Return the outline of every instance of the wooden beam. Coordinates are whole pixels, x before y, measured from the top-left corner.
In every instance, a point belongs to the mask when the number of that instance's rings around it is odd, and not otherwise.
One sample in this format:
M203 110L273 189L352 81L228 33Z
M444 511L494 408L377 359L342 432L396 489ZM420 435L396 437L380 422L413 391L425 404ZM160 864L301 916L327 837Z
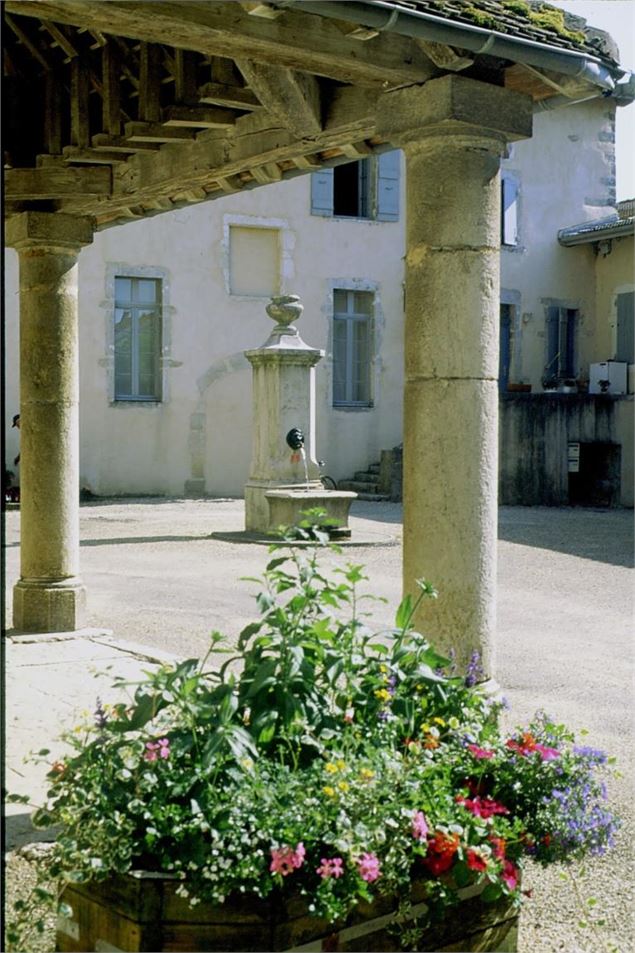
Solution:
M373 154L373 149L364 141L359 142L349 143L342 145L341 150L344 155L354 160L357 159L366 157Z
M130 122L125 124L125 138L133 142L155 142L159 143L172 142L188 142L196 137L196 130L178 127L170 127L157 123Z
M110 136L120 136L121 130L120 82L119 78L121 66L118 48L112 43L107 43L102 49L102 130Z
M46 30L51 36L55 42L66 54L69 59L71 59L78 55L78 52L64 33L57 25L45 20L42 23L42 28Z
M45 82L45 103L44 126L44 137L47 152L53 155L61 154L62 150L62 87L57 76L51 72L47 72Z
M130 154L138 152L155 151L161 147L159 143L142 142L133 143L122 137L109 136L106 134L97 134L92 137L92 147L97 150L101 150L114 153L126 153Z
M262 166L255 166L249 170L255 180L261 184L269 184L274 182L278 182L282 180L282 172L279 166L275 163L269 163Z
M210 82L198 87L198 102L220 105L229 108L250 111L262 105L254 93L245 87L239 87L220 83Z
M91 149L81 150L73 146L68 146L63 148L63 155L66 162L73 165L77 164L100 165L110 165L127 161L128 156L120 152L109 152L98 149Z
M109 168L63 168L51 166L37 169L13 169L5 171L5 198L10 201L43 201L91 196L108 197L111 193L112 174Z
M175 98L177 103L190 104L194 104L198 101L196 77L196 61L195 54L178 48L175 52Z
M89 101L90 81L89 72L82 60L77 57L71 60L71 86L70 97L71 119L70 139L72 144L82 149L88 147L90 143Z
M163 111L163 122L166 127L214 128L231 127L236 121L236 115L229 110L210 106L187 106L176 105L166 107Z
M314 171L322 167L322 164L318 156L312 155L303 155L295 157L292 161L297 168L308 171Z
M43 55L41 51L31 40L25 31L9 14L5 12L5 21L20 42L43 67L47 71L51 69L51 65ZM22 13L21 9L15 12Z
M159 65L160 49L154 45L142 41L140 51L138 117L140 121L153 122L159 122L161 114Z
M282 15L284 11L271 5L270 3L264 2L258 2L258 0L240 0L240 6L250 15L272 20L276 19Z
M267 110L299 138L312 138L318 135L322 128L320 88L317 77L304 73L247 60L237 60L237 64L247 83Z
M129 2L124 0L35 0L5 0L5 8L10 12L83 26L108 33L229 58L245 58L334 78L344 82L384 88L427 81L439 72L419 47L409 38L387 33L365 43L346 38L328 18L302 13L295 7L277 20L271 21L248 15L235 3L202 3L170 0Z
M459 52L452 47L436 42L418 39L417 43L426 55L441 69L457 72L472 66L474 62L474 58Z

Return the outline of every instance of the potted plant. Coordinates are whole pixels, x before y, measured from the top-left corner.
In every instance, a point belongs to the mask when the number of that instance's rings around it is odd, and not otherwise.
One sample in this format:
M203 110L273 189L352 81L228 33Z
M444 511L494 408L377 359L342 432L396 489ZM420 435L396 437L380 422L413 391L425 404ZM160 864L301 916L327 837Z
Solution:
M398 608L393 629L374 632L361 611L362 567L348 564L331 580L321 571L317 549L327 536L316 526L295 533L315 543L309 548L274 546L257 599L261 617L243 630L235 648L225 648L218 632L211 636L210 653L229 653L221 667L210 666L209 656L162 667L135 686L131 704L97 705L92 721L67 735L73 752L49 765L49 800L33 815L37 826L60 825L44 876L56 877L63 887L57 937L58 950L143 950L440 949L514 949L513 929L521 897L522 859L529 854L544 864L606 850L616 823L605 807L601 753L575 747L570 733L540 714L529 727L504 736L496 723L502 702L479 687L480 661L476 652L462 674L411 626L418 603L407 596ZM7 935L12 949L28 949L19 916ZM436 597L433 586L421 581L418 600Z

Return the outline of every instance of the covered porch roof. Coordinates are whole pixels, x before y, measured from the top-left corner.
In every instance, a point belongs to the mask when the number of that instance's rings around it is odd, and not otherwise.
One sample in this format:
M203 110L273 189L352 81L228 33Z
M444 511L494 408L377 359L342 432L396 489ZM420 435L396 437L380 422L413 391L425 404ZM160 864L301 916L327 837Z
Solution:
M5 84L5 218L26 211L58 212L92 217L98 230L346 162L391 147L376 129L381 94L453 73L530 96L538 109L599 96L632 99L634 80L619 67L615 46L608 35L557 9L523 2L403 0L274 0L270 2L75 0L5 0L3 37Z

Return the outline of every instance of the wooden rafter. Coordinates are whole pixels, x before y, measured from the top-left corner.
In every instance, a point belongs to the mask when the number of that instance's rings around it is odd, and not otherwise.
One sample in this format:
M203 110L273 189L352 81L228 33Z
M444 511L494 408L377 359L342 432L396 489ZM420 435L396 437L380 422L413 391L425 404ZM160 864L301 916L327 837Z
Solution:
M233 58L246 58L362 85L386 87L426 81L439 71L411 39L392 34L382 35L380 44L373 41L361 43L348 39L327 19L293 11L273 21L252 17L234 3L202 4L190 1L153 3L148 0L132 3L121 0L42 0L5 0L6 10L27 16L40 17L160 44Z
M318 135L322 128L320 87L317 78L306 73L240 59L237 64L247 83L263 105L282 125L286 125L298 138L313 138Z

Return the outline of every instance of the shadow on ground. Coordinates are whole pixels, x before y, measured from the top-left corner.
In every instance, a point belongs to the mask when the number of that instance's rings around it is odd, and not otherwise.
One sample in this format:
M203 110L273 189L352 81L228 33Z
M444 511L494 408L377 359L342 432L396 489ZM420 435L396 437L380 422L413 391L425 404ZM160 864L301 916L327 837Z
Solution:
M592 509L585 507L556 508L542 507L499 507L498 539L504 541L549 550L629 568L634 565L633 522L633 511L622 509ZM557 512L559 533L554 536L554 517Z

